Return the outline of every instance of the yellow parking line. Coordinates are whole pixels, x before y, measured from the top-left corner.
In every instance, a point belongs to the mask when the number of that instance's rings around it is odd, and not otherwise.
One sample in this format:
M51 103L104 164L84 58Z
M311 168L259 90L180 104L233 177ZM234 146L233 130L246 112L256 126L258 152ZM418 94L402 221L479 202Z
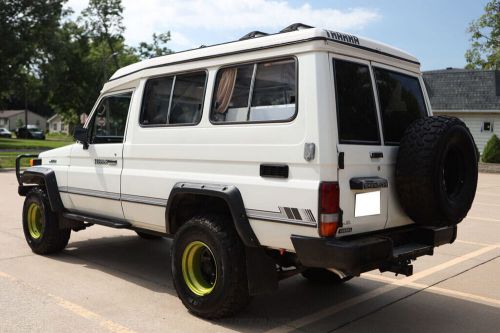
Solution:
M448 268L498 248L498 245L491 245L453 259L405 278L399 280L395 279L388 284L352 298L317 312L297 319L292 321L287 324L269 330L265 333L279 333L290 332L307 325L313 323L330 316L343 310L364 302L396 289L410 284L417 280L433 274L437 272Z
M457 242L461 243L474 245L481 246L486 247L484 246L489 246L493 245L499 247L500 247L500 245L495 245L490 243L486 243L470 241L462 240L458 239L454 241Z
M478 220L482 221L495 222L500 222L500 219L487 218L483 217L469 216L467 216L466 219Z
M418 289L425 289L425 291L429 291L444 295L475 302L483 304L489 305L500 308L500 300L482 296L458 291L439 287L435 286L431 286L419 283L412 282L406 285L408 287L412 287ZM398 279L393 278L381 275L365 273L361 277L371 280L392 283Z
M477 194L482 195L498 196L500 196L500 193L484 192L478 192L480 191L476 192L476 196Z
M473 206L476 205L490 206L495 207L500 207L500 204L489 203L481 202L476 202L476 200L473 204Z
M8 280L26 285L44 294L49 298L55 301L57 305L79 316L89 320L112 332L117 333L134 333L136 332L126 327L114 322L75 303L69 301L61 297L48 293L40 288L38 287L16 278L4 272L0 271L0 277Z

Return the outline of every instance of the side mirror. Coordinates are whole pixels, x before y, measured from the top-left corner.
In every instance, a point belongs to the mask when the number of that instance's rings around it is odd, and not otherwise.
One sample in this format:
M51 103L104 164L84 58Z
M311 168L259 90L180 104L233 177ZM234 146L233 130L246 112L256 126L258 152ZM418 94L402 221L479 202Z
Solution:
M76 127L75 129L74 136L73 134L74 139L82 143L83 144L83 148L86 149L89 147L89 143L88 132L87 128L81 127Z

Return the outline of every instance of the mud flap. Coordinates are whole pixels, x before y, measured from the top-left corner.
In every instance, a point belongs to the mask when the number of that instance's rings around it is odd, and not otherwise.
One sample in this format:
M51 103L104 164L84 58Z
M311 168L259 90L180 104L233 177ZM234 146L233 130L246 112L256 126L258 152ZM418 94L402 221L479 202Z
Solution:
M255 295L271 293L278 289L278 274L276 269L276 265L273 259L266 254L263 248L255 247L245 247L247 276L249 293L251 295Z

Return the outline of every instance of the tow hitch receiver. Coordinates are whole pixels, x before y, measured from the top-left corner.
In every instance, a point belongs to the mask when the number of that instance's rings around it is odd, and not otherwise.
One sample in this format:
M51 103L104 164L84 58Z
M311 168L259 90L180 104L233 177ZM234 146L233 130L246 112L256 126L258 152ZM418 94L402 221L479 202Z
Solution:
M396 275L401 274L407 276L411 276L413 273L413 267L411 264L411 260L407 259L409 260L395 261L389 261L383 264L379 269L380 273L387 272L392 272L396 274Z
M433 246L426 245L417 243L409 243L394 248L392 258L382 264L379 269L381 273L387 271L395 273L396 275L401 274L407 276L411 276L413 273L413 267L411 264L411 260L416 260L420 256L433 254Z

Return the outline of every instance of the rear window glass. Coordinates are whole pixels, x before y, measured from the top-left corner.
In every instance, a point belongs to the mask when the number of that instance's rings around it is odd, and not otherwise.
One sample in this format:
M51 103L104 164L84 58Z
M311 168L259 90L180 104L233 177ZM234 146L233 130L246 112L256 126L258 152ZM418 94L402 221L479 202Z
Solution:
M395 72L379 68L374 68L375 76L379 99L384 137L385 144L399 144L405 130L413 121L426 115L426 109L422 90L418 78Z
M334 67L338 120L339 139L340 143L375 144L380 143L376 111L373 88L368 65L334 59L333 61Z
M217 73L212 109L210 118L213 123L247 122L285 121L294 117L296 109L296 65L294 59L284 59L224 68Z
M144 91L143 104L140 119L140 125L154 125L197 124L201 118L206 79L206 72L196 72L194 73L180 74L175 76L161 77L148 80Z

